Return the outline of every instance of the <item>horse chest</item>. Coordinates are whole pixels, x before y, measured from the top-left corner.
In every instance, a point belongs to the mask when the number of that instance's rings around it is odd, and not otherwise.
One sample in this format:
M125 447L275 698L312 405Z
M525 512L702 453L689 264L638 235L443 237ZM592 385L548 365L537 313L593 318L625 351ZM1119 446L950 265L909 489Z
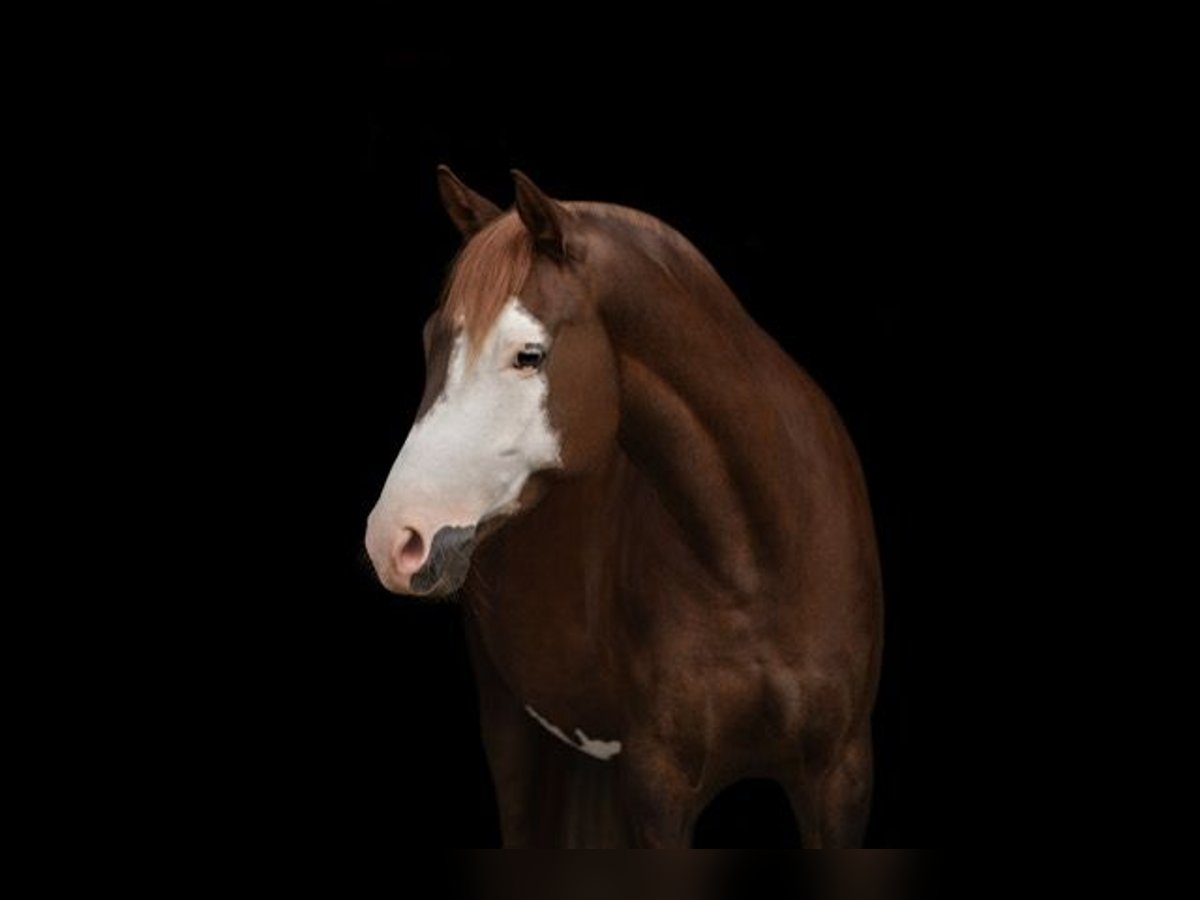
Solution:
M594 625L568 613L566 604L555 614L546 612L546 605L538 615L526 614L517 599L509 603L497 602L490 611L481 611L479 618L484 644L495 667L532 721L549 735L588 756L608 762L622 752L621 730L615 699L618 693L612 666L599 649L605 645Z
M539 713L532 705L526 704L525 710L533 720L550 734L564 743L589 756L604 761L610 760L622 752L622 742L618 740L606 740L590 737L580 728L576 728L569 734Z

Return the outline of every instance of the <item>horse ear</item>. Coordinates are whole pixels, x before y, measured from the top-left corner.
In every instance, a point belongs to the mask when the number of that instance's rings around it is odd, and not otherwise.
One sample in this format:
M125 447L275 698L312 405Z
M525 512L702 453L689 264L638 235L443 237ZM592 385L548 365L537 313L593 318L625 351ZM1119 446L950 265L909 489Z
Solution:
M557 260L564 260L567 255L566 233L571 217L570 211L563 205L545 194L524 173L513 169L512 174L515 181L517 210L521 220L533 237L537 250Z
M470 238L484 227L502 212L496 205L468 187L445 164L437 167L439 192L444 206L449 216L464 238Z

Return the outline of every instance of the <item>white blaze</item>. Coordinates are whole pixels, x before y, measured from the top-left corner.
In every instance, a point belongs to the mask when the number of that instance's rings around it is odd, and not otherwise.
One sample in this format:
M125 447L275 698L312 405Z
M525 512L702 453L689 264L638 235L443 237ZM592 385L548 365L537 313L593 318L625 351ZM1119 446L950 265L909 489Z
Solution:
M459 332L452 347L443 392L412 429L389 474L376 507L396 527L416 527L429 540L441 526L472 526L491 514L510 510L531 473L560 465L560 441L549 421L546 405L548 385L544 372L513 367L516 356L528 343L550 347L545 327L514 297L509 300L472 358L466 335Z

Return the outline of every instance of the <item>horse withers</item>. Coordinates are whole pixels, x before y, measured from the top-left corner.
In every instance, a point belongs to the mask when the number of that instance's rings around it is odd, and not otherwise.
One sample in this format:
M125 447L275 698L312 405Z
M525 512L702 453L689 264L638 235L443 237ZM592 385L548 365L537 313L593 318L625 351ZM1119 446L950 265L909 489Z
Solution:
M805 373L755 324L710 264L682 235L650 215L609 204L554 201L518 171L515 208L503 212L443 167L439 171L440 196L465 241L424 333L428 382L417 417L368 519L366 546L381 583L394 592L430 598L461 596L480 699L482 735L495 786L505 847L689 847L695 819L718 792L746 777L773 778L789 793L806 849L860 847L873 784L870 721L880 666L882 606L879 563L865 484L853 446L831 403Z

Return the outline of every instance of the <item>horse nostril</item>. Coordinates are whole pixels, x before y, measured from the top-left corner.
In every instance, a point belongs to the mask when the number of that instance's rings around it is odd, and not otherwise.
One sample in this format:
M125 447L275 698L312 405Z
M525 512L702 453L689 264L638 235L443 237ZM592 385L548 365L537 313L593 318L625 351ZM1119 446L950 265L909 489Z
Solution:
M426 546L421 534L414 529L406 528L397 545L396 558L397 567L402 572L409 574L417 571L425 561L426 555Z

